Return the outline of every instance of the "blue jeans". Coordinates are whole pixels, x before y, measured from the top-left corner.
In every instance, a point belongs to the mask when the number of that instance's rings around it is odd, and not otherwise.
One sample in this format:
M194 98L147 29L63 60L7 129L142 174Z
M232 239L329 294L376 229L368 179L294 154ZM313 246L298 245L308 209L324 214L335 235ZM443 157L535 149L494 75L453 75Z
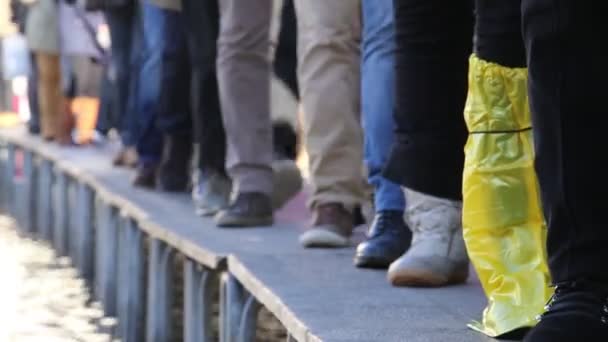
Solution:
M143 1L141 5L142 26L143 30L142 49L143 56L138 73L137 100L137 119L138 133L136 146L141 164L154 164L160 162L163 144L163 133L170 134L176 132L192 130L189 124L189 89L183 85L188 85L189 80L182 77L188 74L180 71L180 67L189 63L181 59L186 56L184 31L180 13L160 8ZM184 98L180 101L176 101L172 95L176 93Z
M134 146L136 133L136 110L135 106L136 76L135 68L138 64L138 59L141 35L138 17L138 10L133 7L105 11L106 21L109 27L112 42L111 59L111 69L115 75L111 94L113 106L111 114L107 119L106 125L116 127L120 132L123 145L128 146Z
M369 172L368 181L375 189L375 211L392 210L404 210L405 200L403 193L399 185L388 180L382 176L382 172L388 158L394 138L395 125L393 119L393 113L395 97L395 53L395 36L393 0L362 0L363 22L362 61L362 105L364 136L365 142L364 158Z

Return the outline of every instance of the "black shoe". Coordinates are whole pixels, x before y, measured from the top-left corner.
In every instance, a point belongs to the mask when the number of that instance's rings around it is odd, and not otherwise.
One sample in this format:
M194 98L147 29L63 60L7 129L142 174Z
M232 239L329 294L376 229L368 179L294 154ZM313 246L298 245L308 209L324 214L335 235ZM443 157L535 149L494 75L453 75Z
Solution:
M273 211L270 197L262 193L250 192L252 193L239 193L226 209L220 211L215 217L216 224L220 227L250 227L271 226L273 223Z
M405 223L403 217L403 211L382 211L377 213L368 233L368 240L358 245L354 262L357 267L368 268L386 268L394 261L404 254L410 246L412 233Z
M161 191L174 192L183 192L187 191L190 184L189 172L193 146L191 137L187 135L172 136L168 135L164 137L163 152L158 178L158 186Z
M140 164L136 169L135 175L131 183L136 187L138 187L150 189L154 189L156 185L156 181L158 168L156 164Z
M524 342L575 342L579 341L592 342L608 341L608 286L603 286L586 282L575 282L562 286L558 286L554 295L546 307L547 312L539 317L540 321L536 327L526 336Z

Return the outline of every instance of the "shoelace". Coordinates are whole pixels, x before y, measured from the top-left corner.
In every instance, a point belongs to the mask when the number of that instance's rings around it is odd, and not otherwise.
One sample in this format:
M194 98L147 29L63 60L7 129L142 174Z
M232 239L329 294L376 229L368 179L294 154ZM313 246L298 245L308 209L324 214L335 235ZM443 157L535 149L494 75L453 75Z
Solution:
M402 218L402 214L398 213L386 212L377 215L375 219L374 226L375 227L374 231L369 230L368 235L371 237L379 236L385 233L397 235L397 231L388 229L390 225L390 220L397 220Z

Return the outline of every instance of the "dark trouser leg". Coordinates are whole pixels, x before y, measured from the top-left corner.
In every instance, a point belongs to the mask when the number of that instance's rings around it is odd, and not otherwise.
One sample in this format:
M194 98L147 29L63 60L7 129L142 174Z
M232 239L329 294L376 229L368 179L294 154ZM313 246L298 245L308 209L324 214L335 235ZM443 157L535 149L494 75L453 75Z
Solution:
M186 29L181 12L169 11L164 11L164 28L162 36L162 56L161 69L159 106L156 126L163 134L191 141L192 129L190 95L191 95L190 82L191 73L190 60L187 52L186 37Z
M514 68L526 67L525 53L523 41L521 33L521 0L503 1L494 1L476 0L475 5L476 14L475 45L475 54L481 59L507 67Z
M116 99L114 95L115 83L111 81L108 75L108 68L104 66L103 69L103 73L100 90L100 103L99 112L96 125L96 130L100 133L105 135L111 128L116 127L117 118L116 107Z
M608 161L603 138L608 122L605 81L608 75L605 65L608 55L602 43L608 32L605 17L608 7L606 1L542 0L523 0L523 27L529 70L529 90L537 155L536 166L548 229L548 243L549 267L557 287L556 293L537 326L525 339L530 342L608 341L608 274L605 263L608 256L608 233L605 216L607 205L606 197L605 166Z
M216 44L219 31L219 12L217 0L204 1L196 0L184 0L182 4L183 8L183 18L186 25L187 37L187 43L192 67L191 86L192 120L194 124L194 139L199 144L198 167L202 172L209 171L225 174L226 145L226 138L219 101L218 86L216 70L216 64L217 48Z
M385 173L389 179L412 189L442 198L460 199L464 158L463 149L467 136L463 113L467 90L468 58L471 52L473 24L471 3L467 1L409 0L395 0L397 49L396 56L397 93L395 118L397 126L396 141Z
M179 12L164 10L149 4L144 4L143 17L145 48L146 56L144 66L140 72L138 87L140 94L140 126L141 130L137 145L138 152L143 163L153 163L160 161L162 146L162 135L165 134L181 140L185 139L190 141L191 133L189 98L190 94L188 74L188 67L189 63L185 49L185 36Z
M137 33L135 8L130 7L117 10L110 10L105 12L106 20L109 26L112 42L111 61L115 74L115 81L113 82L112 93L113 100L116 117L110 120L110 124L117 127L120 131L124 146L132 146L135 144L134 137L134 132L130 132L134 125L135 113L128 105L129 101L129 96L132 95L132 82L136 79L130 75L137 73L132 72L131 63L133 57L132 52L134 51L135 37Z
M608 71L605 65L608 55L602 43L608 30L605 15L608 5L605 1L524 0L523 11L524 36L528 55L530 101L533 118L536 150L537 154L536 165L546 219L549 227L548 248L550 269L555 283L585 279L608 284L608 273L604 262L608 259L608 230L606 226L605 212L608 207L606 200L607 189L605 166L608 162L608 156L603 138L608 122L608 114L606 108L606 82Z
M275 75L285 84L292 93L295 98L299 99L299 91L297 75L297 22L293 0L285 0L283 6L281 17L281 27L278 39L278 45L275 54L274 64L273 66Z
M40 132L40 111L38 99L38 90L37 86L38 82L38 72L36 66L35 56L32 51L30 54L30 60L31 66L30 74L28 78L28 100L30 108L31 117L28 123L28 128L30 132L36 134Z

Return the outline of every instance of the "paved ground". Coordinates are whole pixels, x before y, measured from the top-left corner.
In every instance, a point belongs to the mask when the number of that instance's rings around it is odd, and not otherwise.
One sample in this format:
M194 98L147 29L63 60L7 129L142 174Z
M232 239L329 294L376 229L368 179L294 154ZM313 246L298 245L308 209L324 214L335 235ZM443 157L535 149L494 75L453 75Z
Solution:
M66 259L57 259L53 251L49 246L19 235L12 220L4 216L0 216L0 269L1 273L0 290L0 342L64 342L82 341L93 342L113 341L111 333L115 324L114 320L102 317L102 312L95 303L89 303L89 293L83 281L77 277L75 272Z

